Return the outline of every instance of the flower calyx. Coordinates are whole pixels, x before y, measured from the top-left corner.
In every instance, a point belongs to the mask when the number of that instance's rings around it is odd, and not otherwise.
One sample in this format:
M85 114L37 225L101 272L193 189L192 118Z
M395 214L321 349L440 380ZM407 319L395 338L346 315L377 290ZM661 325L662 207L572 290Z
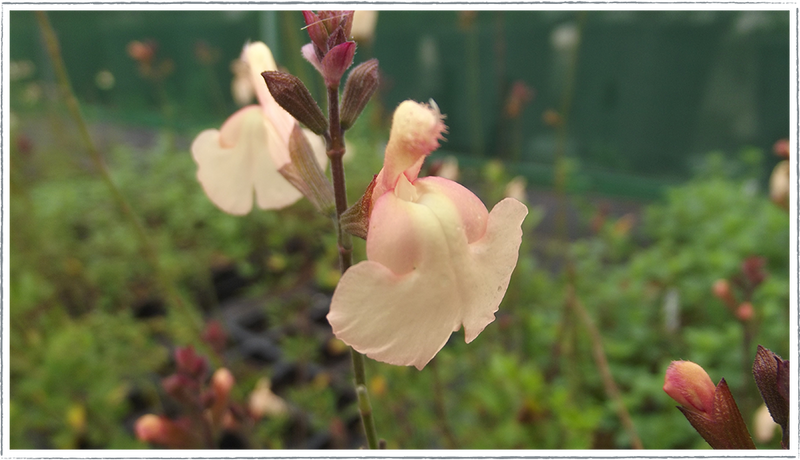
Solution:
M361 113L377 89L379 82L378 59L371 59L353 68L346 81L342 97L342 103L340 113L340 123L343 130L349 129Z
M772 418L782 428L782 448L789 449L789 416L790 412L789 399L789 361L783 359L765 347L758 345L757 351L752 370L755 381Z
M335 211L334 189L316 159L311 145L299 125L295 125L289 140L289 150L291 161L279 169L279 173L311 202L319 212L333 218Z
M368 232L370 214L372 209L373 191L377 182L377 175L374 175L364 194L357 202L340 215L339 222L343 230L352 235L366 240Z
M328 122L322 111L303 82L294 75L279 71L266 71L261 74L265 81L271 94L279 105L296 119L317 135L322 135L328 131Z
M309 11L303 11L304 18L311 42L302 48L302 55L322 74L327 88L338 88L342 75L351 66L357 43L348 40L352 26L354 11L320 11L316 13Z

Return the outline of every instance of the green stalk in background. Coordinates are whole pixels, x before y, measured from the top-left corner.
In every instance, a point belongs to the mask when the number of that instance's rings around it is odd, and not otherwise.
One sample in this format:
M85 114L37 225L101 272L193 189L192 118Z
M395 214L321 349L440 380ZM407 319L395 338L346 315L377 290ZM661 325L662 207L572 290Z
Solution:
M135 231L143 254L152 267L157 281L161 289L184 318L187 323L193 326L199 336L202 329L202 322L188 307L182 300L174 286L166 277L161 268L158 254L148 236L140 220L112 179L109 171L89 132L88 125L81 112L79 103L72 88L60 50L60 44L46 12L37 11L36 16L54 71L58 85L68 109L78 128L80 136L93 163L112 196Z

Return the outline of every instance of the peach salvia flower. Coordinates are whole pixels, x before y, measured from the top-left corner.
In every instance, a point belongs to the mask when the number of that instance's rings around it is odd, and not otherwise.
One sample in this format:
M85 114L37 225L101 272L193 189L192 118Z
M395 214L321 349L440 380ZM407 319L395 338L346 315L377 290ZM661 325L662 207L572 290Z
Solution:
M445 126L437 107L406 100L395 111L383 167L373 183L366 246L368 260L347 269L334 292L328 319L337 338L373 359L396 365L413 365L421 370L445 344L452 333L464 326L466 343L471 342L492 321L506 290L517 260L522 235L521 224L528 212L526 206L514 199L504 199L489 213L478 197L458 183L439 177L417 177L425 157L437 147Z
M225 212L236 215L245 215L252 209L254 192L257 205L263 209L279 209L292 204L301 198L302 194L281 175L279 170L290 162L289 143L290 135L297 122L291 115L278 105L270 93L260 72L277 69L272 53L263 42L245 44L240 61L246 65L250 81L260 105L249 105L237 111L223 124L220 130L211 129L201 132L193 142L191 150L198 167L197 177L207 195L213 203ZM322 139L304 129L305 134L313 148L315 157L323 167L327 160Z
M716 387L704 369L697 364L689 361L673 361L669 366L666 372L663 390L673 399L687 409L711 415L713 409Z

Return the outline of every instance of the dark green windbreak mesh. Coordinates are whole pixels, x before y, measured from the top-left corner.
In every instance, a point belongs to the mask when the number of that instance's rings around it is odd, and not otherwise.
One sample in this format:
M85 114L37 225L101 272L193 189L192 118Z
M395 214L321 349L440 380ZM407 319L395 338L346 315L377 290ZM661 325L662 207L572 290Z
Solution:
M373 42L361 44L355 61L378 57L383 75L380 97L387 114L403 99L435 100L447 118L449 131L444 149L460 155L519 162L535 181L549 177L559 133L542 120L548 111L561 112L567 97L569 107L565 154L576 162L596 186L615 189L629 185L634 194L645 193L650 180L686 179L697 156L716 149L732 153L749 144L768 152L773 142L789 135L789 12L640 11L636 12L481 11L471 15L455 11L382 11ZM230 92L230 64L247 40L264 40L271 46L280 64L307 81L315 95L321 95L320 81L298 51L306 41L301 13L294 11L59 11L49 14L59 36L73 85L88 113L128 123L158 126L167 123L188 132L219 125L235 108ZM10 25L10 60L30 60L36 64L36 78L51 79L32 12L12 11ZM125 53L129 41L151 39L158 41L158 56L174 61L174 73L164 81L162 92L138 74L135 62ZM504 109L515 82L524 83L535 95L518 117L510 119ZM213 65L201 65L195 52L201 41L217 53ZM112 89L99 89L95 78L102 69L112 73L115 83ZM569 43L580 35L575 66L571 67ZM164 97L172 111L171 121L163 118Z

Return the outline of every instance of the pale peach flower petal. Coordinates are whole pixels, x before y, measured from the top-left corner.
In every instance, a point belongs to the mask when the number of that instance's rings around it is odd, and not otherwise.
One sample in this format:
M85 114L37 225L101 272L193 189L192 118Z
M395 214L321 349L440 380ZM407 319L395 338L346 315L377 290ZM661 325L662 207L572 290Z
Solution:
M238 111L227 120L220 130L208 130L201 132L192 144L191 150L198 167L197 177L211 201L224 211L236 215L246 215L252 208L254 188L258 196L259 207L266 209L278 209L296 202L302 195L279 174L270 156L266 154L268 147L268 136L269 126L259 106L248 106Z

